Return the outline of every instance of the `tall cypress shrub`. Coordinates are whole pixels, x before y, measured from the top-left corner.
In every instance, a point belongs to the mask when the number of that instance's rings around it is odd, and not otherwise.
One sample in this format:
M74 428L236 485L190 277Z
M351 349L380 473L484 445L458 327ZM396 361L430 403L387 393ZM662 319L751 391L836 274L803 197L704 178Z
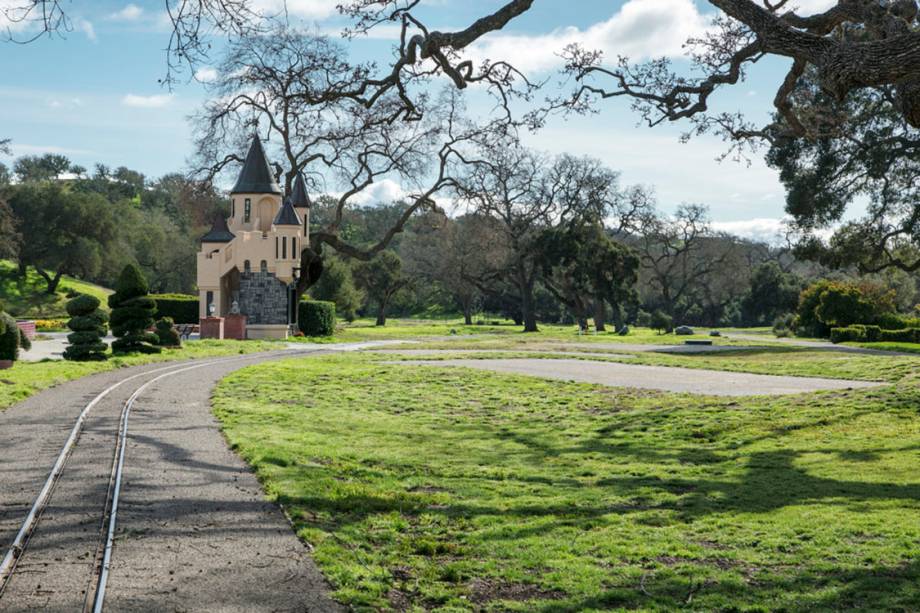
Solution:
M147 281L137 266L129 264L122 271L116 283L116 292L108 297L108 304L112 308L111 321L112 332L117 338L112 344L113 353L121 354L137 352L144 353L158 353L162 350L157 345L159 339L155 333L147 331L154 325L154 316L156 312L156 301L148 296L149 288Z
M67 325L73 332L67 336L69 344L65 350L63 356L66 360L81 361L98 361L107 359L107 345L102 341L107 331L108 315L99 308L100 300L92 295L77 295L66 304L67 313L72 316Z

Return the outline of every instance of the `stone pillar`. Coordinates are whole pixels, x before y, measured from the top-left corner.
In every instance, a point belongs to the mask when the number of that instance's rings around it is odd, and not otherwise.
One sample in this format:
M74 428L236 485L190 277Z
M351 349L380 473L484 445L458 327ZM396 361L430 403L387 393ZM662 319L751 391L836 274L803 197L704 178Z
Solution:
M216 339L224 339L224 318L218 317L207 317L200 320L200 338L203 339L211 338Z
M247 338L246 329L246 323L247 319L245 315L237 314L229 314L224 319L224 334L223 338L239 340L244 340Z

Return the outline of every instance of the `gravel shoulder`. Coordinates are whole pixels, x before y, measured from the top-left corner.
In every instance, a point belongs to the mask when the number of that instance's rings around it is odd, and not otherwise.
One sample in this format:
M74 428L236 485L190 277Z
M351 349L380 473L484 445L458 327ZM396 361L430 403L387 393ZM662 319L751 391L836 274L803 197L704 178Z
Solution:
M512 359L477 359L409 360L390 363L403 365L456 366L504 373L521 374L554 379L592 383L618 387L626 387L705 395L732 396L793 394L806 392L877 387L885 383L817 378L766 375L697 369L629 364L571 359L516 358Z

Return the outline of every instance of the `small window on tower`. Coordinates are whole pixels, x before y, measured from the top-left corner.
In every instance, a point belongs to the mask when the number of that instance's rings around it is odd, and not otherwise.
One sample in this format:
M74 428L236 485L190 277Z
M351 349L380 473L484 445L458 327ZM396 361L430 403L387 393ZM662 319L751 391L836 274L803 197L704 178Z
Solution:
M281 259L287 259L287 237L282 237L282 255Z
M249 223L251 219L251 199L246 198L244 202L244 223Z
M291 258L295 260L298 256L297 249L297 239L296 237L292 237L291 252Z

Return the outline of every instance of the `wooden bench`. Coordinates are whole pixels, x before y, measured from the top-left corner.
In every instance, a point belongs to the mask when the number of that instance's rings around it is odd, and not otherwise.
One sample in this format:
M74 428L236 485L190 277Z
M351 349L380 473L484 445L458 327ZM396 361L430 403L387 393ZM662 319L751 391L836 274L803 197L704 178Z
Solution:
M198 332L198 326L194 324L177 324L175 327L181 339L188 340L191 334Z

